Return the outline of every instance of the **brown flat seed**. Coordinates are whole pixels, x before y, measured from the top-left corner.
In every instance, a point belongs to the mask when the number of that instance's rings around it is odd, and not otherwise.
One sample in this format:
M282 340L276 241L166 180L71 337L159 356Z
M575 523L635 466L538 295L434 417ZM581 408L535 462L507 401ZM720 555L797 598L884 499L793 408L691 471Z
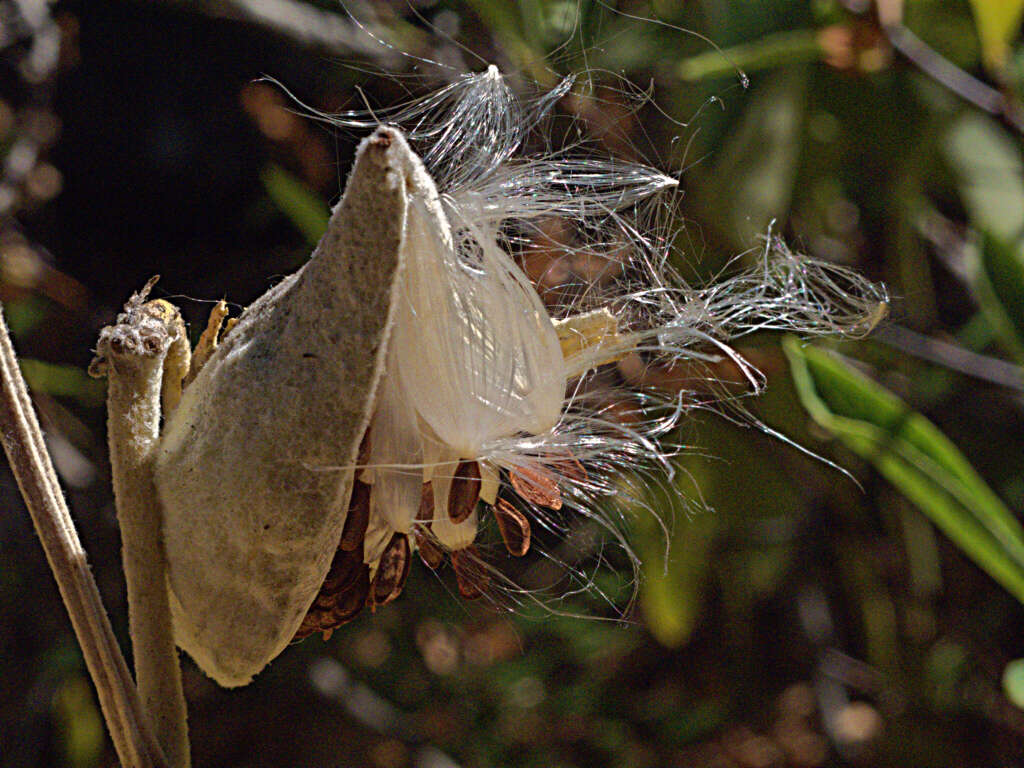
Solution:
M426 565L434 571L443 564L444 558L443 550L431 539L430 535L422 526L416 525L413 530L416 540L417 550L421 558Z
M330 584L326 581L320 592L304 618L294 637L295 640L300 640L316 632L323 632L329 635L330 631L355 617L363 607L369 587L369 567L362 563L362 547L358 552L348 553L338 551L332 564L332 573L338 578L342 567L345 573ZM335 565L339 563L342 564L336 572Z
M585 482L588 477L585 469L578 459L567 449L558 449L552 452L551 458L547 459L545 463L556 471L561 477L578 482Z
M429 532L428 527L433 518L434 500L431 482L427 482L422 485L421 502L417 517L418 524L413 526L413 532L420 557L427 566L435 570L443 564L444 553L435 542Z
M353 485L352 494L346 519L339 544L339 548L346 551L354 551L361 547L368 524L371 486L356 480Z
M323 598L329 598L329 604L333 605L334 601L338 594L347 591L358 577L359 567L362 563L362 547L357 550L351 552L340 549L336 551L327 576L320 590L315 604L320 605Z
M476 461L461 461L457 468L451 486L449 496L448 513L452 522L458 524L464 522L470 515L475 507L480 495L481 487L481 478L479 466Z
M554 475L539 465L515 467L509 471L511 485L518 495L529 502L555 510L560 509L562 505L561 494Z
M370 599L373 607L385 605L399 596L405 584L408 575L411 562L408 540L405 534L395 533L381 557L370 594Z
M477 599L483 595L489 583L489 578L474 546L470 546L464 549L451 551L451 560L456 576L459 593L464 599L471 600Z
M301 640L316 632L321 631L319 625L319 616L315 616L311 613L307 613L294 636L293 641Z
M322 623L321 629L334 629L354 619L362 610L366 603L370 588L369 569L368 565L363 564L359 571L358 578L351 588L344 594L330 616L331 621Z
M531 540L531 530L529 522L524 514L505 499L499 498L492 509L499 528L500 533L507 550L512 555L518 557L524 556L529 551Z
M433 516L434 500L431 481L423 484L421 491L421 501L416 520L428 523L432 522Z

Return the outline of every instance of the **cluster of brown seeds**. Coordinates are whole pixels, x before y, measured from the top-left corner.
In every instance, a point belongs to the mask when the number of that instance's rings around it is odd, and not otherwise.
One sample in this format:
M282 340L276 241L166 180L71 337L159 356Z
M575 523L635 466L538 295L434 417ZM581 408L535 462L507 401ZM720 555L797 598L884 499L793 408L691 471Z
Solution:
M393 601L401 594L408 576L411 560L411 547L407 534L395 533L384 551L372 581L369 567L363 560L363 544L369 520L371 486L356 479L343 532L326 579L295 636L296 641L320 631L328 639L334 629L352 620L367 606L374 610ZM555 471L567 478L582 481L587 477L583 468L573 456L562 460L511 469L508 474L511 487L520 498L531 504L559 510L563 503ZM463 461L458 465L449 494L448 516L456 524L466 521L478 504L482 485L479 464L475 461ZM530 550L531 528L526 515L507 499L499 497L490 508L505 546L511 556L522 557ZM477 599L485 593L489 585L486 565L473 545L448 552L460 595L465 599ZM419 514L411 532L420 557L429 568L436 570L443 565L446 553L429 529L434 510L434 497L431 482L423 484Z
M456 524L463 522L469 517L478 502L481 484L479 466L476 462L460 462L449 493L449 518ZM425 565L435 571L444 564L445 551L431 534L429 528L433 513L434 500L432 484L428 482L422 486L421 505L413 531L419 554ZM465 599L477 599L483 595L489 580L483 569L476 547L471 546L461 550L452 550L449 554L455 574L460 595Z

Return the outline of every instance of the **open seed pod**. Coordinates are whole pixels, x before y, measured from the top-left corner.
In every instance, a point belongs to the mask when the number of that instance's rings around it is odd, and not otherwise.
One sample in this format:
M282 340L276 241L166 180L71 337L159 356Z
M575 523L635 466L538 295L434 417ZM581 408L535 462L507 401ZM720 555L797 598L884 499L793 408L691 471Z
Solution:
M672 448L664 439L689 409L705 407L720 389L713 367L727 361L754 392L764 379L730 344L761 329L856 335L869 331L886 302L885 290L842 268L798 256L770 237L757 264L707 288L689 286L671 266L670 238L647 206L678 181L646 166L561 152L522 156L523 134L572 84L568 81L524 114L494 67L385 117L405 126L422 162L399 130L346 116L338 125L374 131L361 146L343 198L310 262L249 307L211 355L202 341L194 357L205 361L166 423L157 452L156 485L163 512L175 641L223 686L244 685L295 637L330 632L364 609L384 606L401 594L414 552L432 569L449 559L462 598L482 597L508 585L515 600L535 594L503 579L486 534L513 559L544 546L540 533L569 535L575 520L588 520L629 549L622 533L597 502L620 493L619 474L658 464L670 473ZM659 371L685 371L701 383L659 393L646 380ZM568 567L572 588L589 589L587 570ZM537 294L551 277L547 300Z
M398 131L382 127L362 143L344 195L310 261L247 308L190 385L164 427L157 458L156 483L163 514L175 639L214 680L225 686L244 685L290 642L327 574L345 522L357 449L367 426L384 359L400 257L413 155Z

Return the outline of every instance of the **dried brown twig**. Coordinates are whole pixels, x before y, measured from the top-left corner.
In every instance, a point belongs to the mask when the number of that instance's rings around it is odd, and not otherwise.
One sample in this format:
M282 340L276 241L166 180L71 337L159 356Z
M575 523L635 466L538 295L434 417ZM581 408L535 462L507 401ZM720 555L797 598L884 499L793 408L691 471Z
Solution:
M54 575L95 686L108 729L122 765L145 768L166 766L167 762L156 741L114 635L58 482L21 374L5 322L0 316L0 438Z

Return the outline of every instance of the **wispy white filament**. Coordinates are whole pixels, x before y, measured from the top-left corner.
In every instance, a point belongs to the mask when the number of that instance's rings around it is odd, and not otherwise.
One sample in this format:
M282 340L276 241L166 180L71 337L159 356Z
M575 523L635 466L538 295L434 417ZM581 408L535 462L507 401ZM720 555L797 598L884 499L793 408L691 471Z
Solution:
M373 567L393 533L409 533L417 523L424 483L430 481L434 503L428 533L445 549L458 552L476 541L483 505L460 523L448 518L448 497L461 460L477 461L484 481L483 501L493 504L498 493L509 494L507 478L537 477L557 487L558 504L519 499L534 526L560 535L572 530L571 514L612 532L629 551L615 524L601 510L601 499L617 491L616 475L659 464L668 471L672 448L663 441L690 407L704 406L719 388L708 366L729 360L756 392L764 377L731 346L734 339L762 329L854 335L868 332L886 306L886 292L848 269L798 256L770 235L753 265L711 286L690 286L672 266L670 206L658 198L677 187L676 179L647 166L601 157L580 144L528 153L532 134L572 86L571 79L524 107L493 66L483 73L465 76L432 96L377 115L346 113L329 119L346 128L370 128L379 117L401 127L416 152L404 241L404 267L385 371L368 437L370 449L361 478L373 484L364 560ZM685 366L703 386L679 386L675 392L657 391L609 363L628 360L648 370ZM565 355L553 321L595 311L614 326L609 334L587 337ZM590 576L562 562L571 579L589 585Z

